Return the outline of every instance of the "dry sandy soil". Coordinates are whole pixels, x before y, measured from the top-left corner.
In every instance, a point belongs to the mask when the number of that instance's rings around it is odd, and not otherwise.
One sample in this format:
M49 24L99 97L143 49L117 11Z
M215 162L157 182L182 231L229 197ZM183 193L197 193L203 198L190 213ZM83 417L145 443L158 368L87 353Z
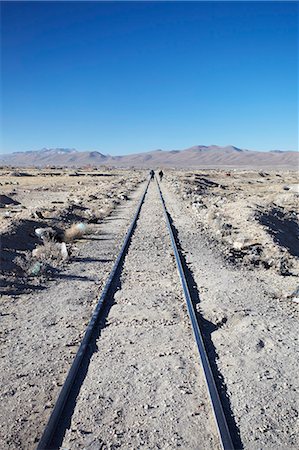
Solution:
M140 182L145 177L140 172L100 170L36 170L15 170L11 171L3 169L0 172L0 181L1 187L0 204L1 262L1 273L6 277L6 289L8 294L17 293L28 290L28 285L38 285L43 274L47 277L47 273L53 273L64 264L59 257L59 246L50 248L43 246L44 251L40 253L42 258L32 257L32 252L41 242L34 233L35 229L51 227L56 231L62 231L68 229L72 224L83 223L86 227L86 231L92 228L92 224L98 224L114 210L117 205L127 200L130 193ZM39 275L36 280L31 276L36 260L40 260L42 264ZM72 253L74 249L72 245L67 244L68 252ZM11 284L11 289L7 283L7 275Z
M168 173L166 183L185 204L204 233L211 238L212 244L218 244L221 250L231 262L248 267L254 266L259 267L272 268L282 275L298 275L299 268L298 259L299 254L298 237L298 206L299 194L298 171L276 171L268 172L243 170L235 171L207 170L205 171Z
M297 379L298 295L293 294L298 285L298 248L296 244L297 222L295 214L298 198L296 174L292 172L216 171L167 172L162 184L162 190L176 229L207 349L236 448L283 450L298 448L298 383ZM13 173L1 171L1 278L3 286L1 301L1 393L0 397L1 449L33 449L40 437L90 316L109 273L144 187L145 172L127 171L34 171L25 169ZM79 395L71 424L63 443L64 448L112 449L117 448L218 449L217 438L167 233L155 185L151 183L124 265L119 286L97 342L98 351L93 356ZM74 242L67 243L68 259L60 258L59 244L53 243L36 257L31 254L37 246L46 247L34 233L34 228L50 226L62 230L77 222L84 222L89 232Z

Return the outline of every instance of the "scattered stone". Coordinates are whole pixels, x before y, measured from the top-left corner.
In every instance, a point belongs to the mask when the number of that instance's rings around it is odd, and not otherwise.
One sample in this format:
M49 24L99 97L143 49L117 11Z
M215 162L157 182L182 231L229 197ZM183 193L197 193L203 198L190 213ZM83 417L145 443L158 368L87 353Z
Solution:
M295 289L294 293L293 291L290 295L287 295L287 298L291 300L296 303L299 303L299 286Z
M237 250L242 250L248 241L245 237L240 235L233 243L233 248Z
M38 238L45 242L50 240L54 240L57 236L57 231L50 227L45 227L47 228L39 228L35 229L35 233Z
M20 202L17 201L6 195L0 195L0 208L3 208L9 206L17 206L21 205Z
M289 187L289 191L293 192L297 194L299 194L299 184L295 184L287 186Z
M44 219L44 217L41 211L37 210L35 212L36 217L40 219Z
M61 246L61 255L63 260L67 260L69 256L68 253L66 245L63 241L60 246Z
M10 173L9 176L14 177L32 177L36 175L32 174L26 172L22 172L14 171Z
M31 268L30 267L29 274L33 276L37 276L40 272L42 267L42 265L39 261L35 262Z

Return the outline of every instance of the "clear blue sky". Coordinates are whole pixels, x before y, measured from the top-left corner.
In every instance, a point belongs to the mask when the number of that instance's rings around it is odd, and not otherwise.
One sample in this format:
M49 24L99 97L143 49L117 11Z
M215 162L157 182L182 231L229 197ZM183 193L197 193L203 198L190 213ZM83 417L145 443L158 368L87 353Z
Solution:
M82 150L97 150L115 155L157 149L178 149L200 144L234 145L244 148L259 150L281 149L296 150L298 133L297 56L298 24L298 3L284 2L219 2L118 3L2 2L2 152L38 149L44 147L67 147Z

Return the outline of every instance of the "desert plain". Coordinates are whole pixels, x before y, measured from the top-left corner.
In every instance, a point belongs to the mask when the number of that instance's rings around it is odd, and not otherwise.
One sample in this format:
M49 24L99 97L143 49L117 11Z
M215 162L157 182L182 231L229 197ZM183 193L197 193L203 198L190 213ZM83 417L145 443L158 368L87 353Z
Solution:
M197 297L196 307L207 350L234 439L235 448L254 449L298 449L298 392L297 361L299 288L298 283L298 175L296 170L211 169L177 170L165 169L161 187ZM0 397L1 449L34 449L39 440L98 298L105 284L148 178L148 170L109 168L13 168L5 166L0 169L1 295L1 392ZM100 346L81 390L71 423L64 440L63 448L163 448L208 449L219 448L204 388L196 383L203 383L192 335L154 182L151 183L124 267L121 283L123 293L118 291L99 338ZM84 225L84 232L63 243L53 237L79 223ZM51 229L50 237L44 240L35 232L39 229Z

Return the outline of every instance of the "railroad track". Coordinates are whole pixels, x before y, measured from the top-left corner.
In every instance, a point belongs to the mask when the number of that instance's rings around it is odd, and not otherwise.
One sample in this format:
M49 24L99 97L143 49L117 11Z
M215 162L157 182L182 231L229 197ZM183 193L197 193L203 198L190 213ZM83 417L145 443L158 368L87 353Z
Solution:
M135 214L115 263L93 313L81 343L49 419L37 448L37 450L46 450L60 447L65 431L69 425L74 407L74 399L80 390L82 373L87 370L88 362L93 351L94 342L97 338L99 325L103 313L115 291L125 257L127 253L150 183L149 179L142 195ZM233 450L234 448L230 432L211 368L193 304L176 239L160 186L156 178L156 186L163 209L178 272L194 337L198 351L200 365L202 369L218 435L220 447L224 450Z

